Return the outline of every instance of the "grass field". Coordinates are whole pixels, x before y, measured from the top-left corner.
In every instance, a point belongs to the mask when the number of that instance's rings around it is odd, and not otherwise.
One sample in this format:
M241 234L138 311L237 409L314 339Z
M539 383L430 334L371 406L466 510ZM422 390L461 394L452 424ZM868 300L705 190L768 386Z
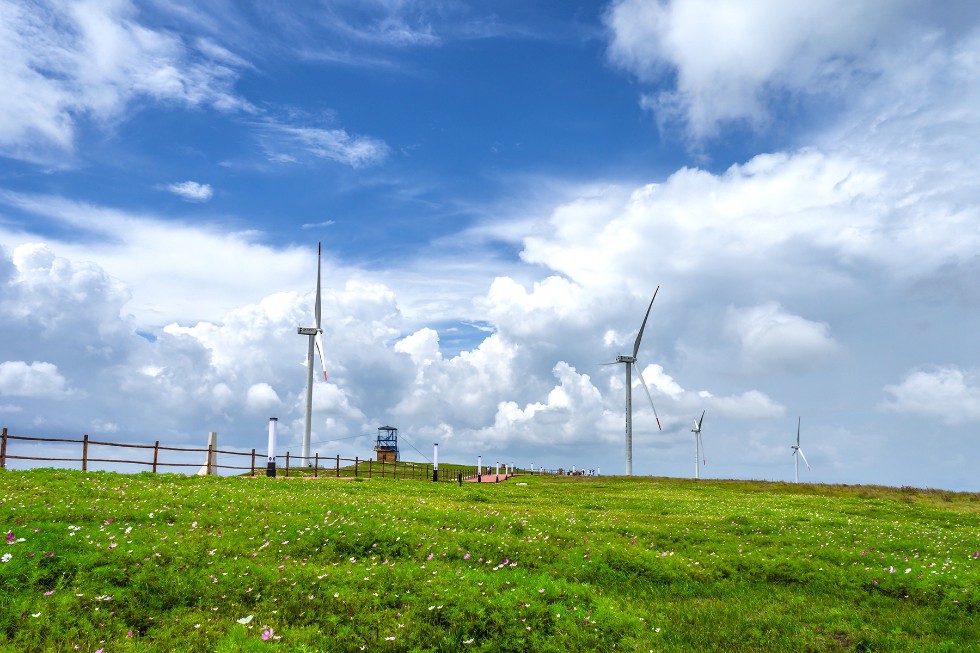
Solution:
M420 481L193 477L51 470L0 472L0 561L0 650L9 651L457 651L844 651L980 651L980 495L902 489L642 478L522 476L500 484L434 484Z

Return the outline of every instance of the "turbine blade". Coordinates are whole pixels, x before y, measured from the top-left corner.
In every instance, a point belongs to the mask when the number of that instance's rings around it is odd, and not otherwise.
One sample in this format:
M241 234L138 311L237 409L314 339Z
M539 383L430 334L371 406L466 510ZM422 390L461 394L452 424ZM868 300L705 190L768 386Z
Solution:
M328 380L327 375L325 363L324 348L322 337L322 333L318 332L315 337L315 342L316 348L318 352L325 383Z
M318 241L318 264L316 288L315 307L314 314L315 312L315 325L318 330L321 326L321 266L320 262L321 258L321 245Z
M800 455L809 470L811 468L810 467L805 457L805 455L802 450L803 449L798 449Z
M800 444L800 422L801 418L799 416L798 419L798 428L796 442L798 447Z
M633 352L633 358L636 358L637 354L648 317L654 301L659 290L659 285L655 291L647 310L639 331L634 343Z
M651 394L646 384L641 371L636 363L632 363L635 369L647 396L654 413L657 423L658 429L662 431L662 429L658 415L653 402Z
M700 419L698 422L698 427L699 433L703 423L704 416L706 411L703 411Z

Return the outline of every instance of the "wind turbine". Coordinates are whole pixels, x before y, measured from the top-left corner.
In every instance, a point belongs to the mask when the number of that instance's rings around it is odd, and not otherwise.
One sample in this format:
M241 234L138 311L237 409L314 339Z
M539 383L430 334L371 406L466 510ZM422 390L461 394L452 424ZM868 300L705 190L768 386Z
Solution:
M321 324L321 274L320 270L321 244L318 242L318 257L316 291L314 314L315 320L315 327L298 327L297 334L308 336L307 369L307 381L304 433L302 445L302 458L306 465L310 465L310 456L313 386L313 365L314 347L316 349L320 359L324 381L328 381L325 366Z
M626 425L625 430L626 468L625 475L632 476L632 368L636 366L638 376L649 400L657 421L658 429L662 430L651 395L643 377L642 372L637 364L637 355L642 337L653 302L659 290L659 285L654 293L634 343L632 356L618 355L612 364L624 363L626 367Z
M701 429L705 412L704 410L700 419L695 419L692 431L695 435L696 451L695 464L695 478L699 479L699 459L706 464L703 457L703 444L701 438Z
M798 483L798 477L799 467L798 469L799 458L802 458L808 469L811 469L806 459L800 444L800 419L798 416L798 429L796 439L796 444L791 446L795 460L795 482ZM800 457L796 457L798 453Z

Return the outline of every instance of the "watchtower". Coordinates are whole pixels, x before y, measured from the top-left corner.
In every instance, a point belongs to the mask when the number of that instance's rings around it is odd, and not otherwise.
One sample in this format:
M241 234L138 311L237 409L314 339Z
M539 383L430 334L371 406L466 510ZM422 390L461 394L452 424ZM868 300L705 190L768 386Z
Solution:
M380 426L378 432L375 449L378 461L395 462L399 461L399 453L397 439L397 428L392 426Z

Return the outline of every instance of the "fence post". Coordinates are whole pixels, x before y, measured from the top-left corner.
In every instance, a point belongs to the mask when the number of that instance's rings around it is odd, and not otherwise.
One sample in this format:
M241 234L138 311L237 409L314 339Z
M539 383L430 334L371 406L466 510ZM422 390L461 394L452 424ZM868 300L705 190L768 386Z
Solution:
M256 452L255 448L252 448L251 453L251 477L254 478L255 476L255 460Z
M369 465L369 469L368 476L369 479L372 478L373 468L373 459L369 459L368 461Z
M84 434L83 439L82 465L82 472L87 471L87 460L88 442L89 438L88 434Z
M288 478L289 474L289 470L290 454L288 450L286 454L285 467L285 477Z
M314 478L318 478L318 470L319 456L318 451L315 455L314 477Z
M336 459L336 477L339 478L340 474L340 467L339 462L340 464L340 458L339 454L337 454Z
M0 469L5 469L6 450L7 444L7 428L3 426L2 431L2 441L0 441Z
M358 474L358 470L359 460L357 456L355 456L355 463L354 468L355 478L357 478Z
M156 474L157 472L158 461L159 445L159 440L155 440L152 469L152 473Z
M385 460L386 459L382 458L381 463L381 474L382 478L385 478Z

